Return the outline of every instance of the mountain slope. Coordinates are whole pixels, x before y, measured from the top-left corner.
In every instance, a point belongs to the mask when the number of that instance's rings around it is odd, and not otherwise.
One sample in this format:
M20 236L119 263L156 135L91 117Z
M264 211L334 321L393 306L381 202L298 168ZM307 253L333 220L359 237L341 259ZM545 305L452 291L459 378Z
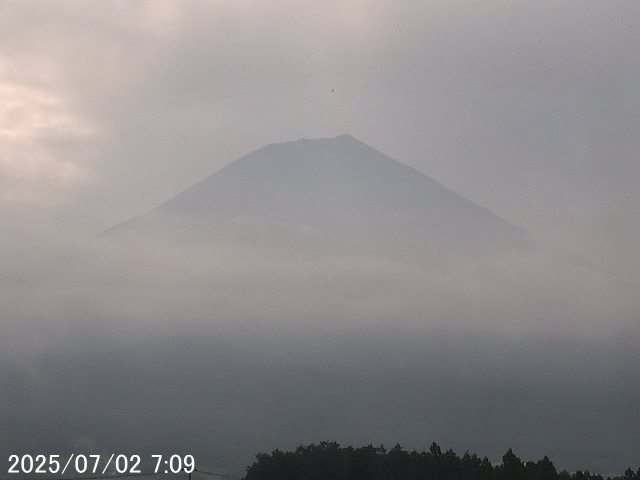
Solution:
M485 252L521 246L526 242L526 233L490 212L447 189L421 172L400 163L348 135L330 139L303 140L266 146L237 160L156 208L151 213L116 227L108 233L147 229L151 223L168 227L164 232L199 231L201 237L240 239L277 244L280 240L287 245L293 240L302 249L305 242L346 247L349 253L360 250L390 253L396 249L405 250L457 249L474 252Z

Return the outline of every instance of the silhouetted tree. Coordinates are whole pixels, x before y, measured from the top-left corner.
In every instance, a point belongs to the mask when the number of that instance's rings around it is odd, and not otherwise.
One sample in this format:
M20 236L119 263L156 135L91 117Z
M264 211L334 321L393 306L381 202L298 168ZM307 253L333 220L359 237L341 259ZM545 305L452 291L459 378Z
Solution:
M525 478L528 480L557 480L558 475L555 467L548 457L544 456L542 459L535 463L530 461L525 464Z
M566 471L557 472L552 462L546 456L537 462L527 461L526 464L509 449L502 458L502 465L493 467L486 456L482 460L475 454L465 453L461 458L451 448L444 452L434 441L427 452L405 451L400 445L396 445L388 452L383 446L377 447L370 445L358 448L351 447L342 447L336 442L320 442L319 444L301 445L292 452L274 450L271 454L259 453L254 463L247 468L246 480L604 480L602 476L585 471L577 471L571 474ZM640 480L640 467L637 472L629 467L622 476L610 480Z
M526 469L521 459L514 454L510 447L501 460L503 460L502 465L498 467L498 477L503 480L524 480Z
M625 480L636 480L640 479L640 467L637 472L634 472L629 466L625 472L622 478Z

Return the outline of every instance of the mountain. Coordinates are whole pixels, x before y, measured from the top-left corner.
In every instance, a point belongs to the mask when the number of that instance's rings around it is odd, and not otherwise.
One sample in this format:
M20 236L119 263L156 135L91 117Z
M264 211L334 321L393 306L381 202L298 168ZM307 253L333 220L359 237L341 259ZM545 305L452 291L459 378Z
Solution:
M528 242L526 232L441 185L426 175L391 158L348 135L327 139L307 139L266 146L237 160L146 214L106 231L109 236L136 233L181 239L229 241L236 245L246 245L347 254L356 253L399 256L431 256L446 252L490 253L525 246Z

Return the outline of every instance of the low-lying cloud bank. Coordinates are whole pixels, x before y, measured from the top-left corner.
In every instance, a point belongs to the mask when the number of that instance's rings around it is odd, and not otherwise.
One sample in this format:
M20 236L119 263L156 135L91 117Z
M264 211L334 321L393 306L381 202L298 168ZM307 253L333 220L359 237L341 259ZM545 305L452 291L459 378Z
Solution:
M607 472L634 466L638 445L632 426L640 421L634 400L640 395L640 360L634 298L625 296L612 274L539 251L439 263L429 268L394 259L363 255L294 255L224 244L177 246L144 239L123 244L101 237L81 241L69 234L49 235L41 241L24 224L0 241L13 255L1 258L2 326L0 379L2 422L0 449L7 452L70 452L80 449L107 452L192 452L201 463L243 470L255 453L333 438L345 444L381 443L423 449L433 441L460 451L476 451L497 461L509 446L528 459L548 455L562 468L585 468Z

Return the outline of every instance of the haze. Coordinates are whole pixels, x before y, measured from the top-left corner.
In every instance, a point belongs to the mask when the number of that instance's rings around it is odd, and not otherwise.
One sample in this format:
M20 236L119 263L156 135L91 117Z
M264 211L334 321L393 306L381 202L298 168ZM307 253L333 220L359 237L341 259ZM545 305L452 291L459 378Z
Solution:
M509 447L526 460L548 455L559 468L615 473L638 467L640 408L639 252L640 234L639 154L640 8L636 2L378 2L221 1L213 2L1 2L0 13L0 451L4 453L193 453L198 463L242 472L256 453L324 440L424 449L434 442L461 453L468 450L497 462ZM333 138L347 133L529 233L537 248L467 257L443 256L428 266L386 253L291 251L283 236L250 248L231 242L183 242L139 234L123 243L97 234L151 210L239 158L266 145L302 139Z

